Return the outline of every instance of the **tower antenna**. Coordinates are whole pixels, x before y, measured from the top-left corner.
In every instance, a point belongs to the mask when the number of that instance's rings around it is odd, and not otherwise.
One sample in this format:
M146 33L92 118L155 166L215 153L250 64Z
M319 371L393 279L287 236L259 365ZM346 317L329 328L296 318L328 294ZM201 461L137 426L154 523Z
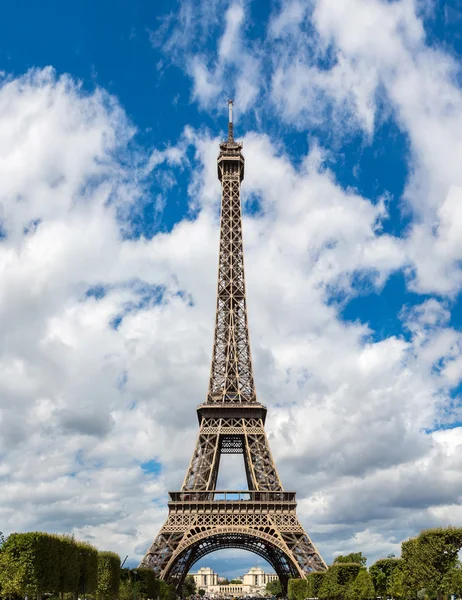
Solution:
M234 142L233 129L233 99L229 99L228 102L229 117L228 122L228 142Z

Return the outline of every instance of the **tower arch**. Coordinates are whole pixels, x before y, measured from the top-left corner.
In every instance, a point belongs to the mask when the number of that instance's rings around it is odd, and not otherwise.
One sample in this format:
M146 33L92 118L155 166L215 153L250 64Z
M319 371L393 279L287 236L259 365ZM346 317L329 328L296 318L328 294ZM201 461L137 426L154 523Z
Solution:
M288 549L284 543L273 536L257 530L252 530L239 527L223 527L197 533L188 538L171 558L165 570L165 579L179 586L181 585L185 576L200 559L209 554L224 549L240 549L248 551L261 557L269 563L279 577L283 588L287 588L287 582L290 577L301 577L298 566L293 562Z

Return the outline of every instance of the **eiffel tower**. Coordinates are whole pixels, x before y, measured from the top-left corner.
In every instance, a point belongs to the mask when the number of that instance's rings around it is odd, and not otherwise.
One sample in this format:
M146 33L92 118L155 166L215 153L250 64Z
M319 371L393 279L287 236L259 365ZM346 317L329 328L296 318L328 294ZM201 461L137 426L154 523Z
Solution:
M188 571L200 558L219 549L232 548L244 549L258 554L271 564L286 590L289 577L304 577L311 572L326 569L326 565L297 518L295 492L284 491L273 460L264 427L267 408L257 401L252 367L246 306L240 189L244 174L243 145L233 139L232 103L230 99L229 110L228 139L220 144L218 159L218 175L222 188L218 281L215 331L210 380L206 401L197 408L200 429L195 449L181 489L170 493L168 518L139 566L153 569L156 575L180 588ZM221 454L243 454L248 487L248 491L220 491L216 489Z

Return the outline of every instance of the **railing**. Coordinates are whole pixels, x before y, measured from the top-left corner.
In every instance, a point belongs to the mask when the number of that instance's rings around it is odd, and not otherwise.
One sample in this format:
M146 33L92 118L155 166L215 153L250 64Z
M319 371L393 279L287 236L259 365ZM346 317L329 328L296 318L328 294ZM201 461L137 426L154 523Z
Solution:
M172 502L263 502L288 502L295 503L295 492L279 491L215 491L189 491L169 492L170 497Z
M236 401L233 401L232 394L226 394L227 401L222 394L217 394L213 401L203 402L197 406L198 409L203 408L218 407L226 409L228 408L233 409L242 409L253 408L251 409L260 408L267 409L266 405L263 404L258 401L252 401L247 403ZM235 394L234 400L238 399L238 394Z

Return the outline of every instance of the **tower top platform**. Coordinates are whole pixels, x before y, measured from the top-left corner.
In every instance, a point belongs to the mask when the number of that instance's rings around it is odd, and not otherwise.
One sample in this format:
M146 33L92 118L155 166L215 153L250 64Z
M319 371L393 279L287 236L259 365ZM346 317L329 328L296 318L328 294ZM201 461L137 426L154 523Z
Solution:
M240 178L238 179L242 181L244 177L244 172L245 160L242 154L243 144L242 142L237 142L234 140L233 117L232 109L233 105L233 100L229 100L228 103L229 109L228 132L228 138L220 143L220 151L217 160L217 168L218 178L221 182L224 173L232 173Z

